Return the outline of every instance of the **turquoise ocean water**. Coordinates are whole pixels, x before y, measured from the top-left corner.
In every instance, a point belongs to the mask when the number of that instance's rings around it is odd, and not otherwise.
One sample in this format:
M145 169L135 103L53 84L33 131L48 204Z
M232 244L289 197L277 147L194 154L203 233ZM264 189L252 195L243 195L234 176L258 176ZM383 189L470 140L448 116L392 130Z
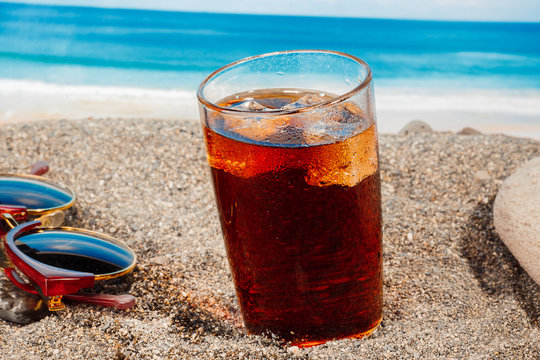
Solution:
M228 63L251 55L287 49L329 49L347 52L365 59L372 67L377 84L385 86L501 89L540 89L540 23L506 23L450 22L311 17L245 15L173 12L11 4L0 2L0 78L29 80L60 84L112 86L167 89L194 89L206 74Z

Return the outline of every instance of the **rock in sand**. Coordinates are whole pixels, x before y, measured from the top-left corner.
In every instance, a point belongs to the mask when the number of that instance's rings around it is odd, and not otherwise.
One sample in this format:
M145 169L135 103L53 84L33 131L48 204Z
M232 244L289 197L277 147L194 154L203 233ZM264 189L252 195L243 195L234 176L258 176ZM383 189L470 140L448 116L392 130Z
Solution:
M424 121L418 120L413 120L406 125L399 131L398 135L402 135L406 136L411 134L424 133L429 133L433 132L432 128L426 123Z
M540 157L536 157L526 163L505 180L498 192L494 205L493 211L495 228L504 243L535 282L540 285Z

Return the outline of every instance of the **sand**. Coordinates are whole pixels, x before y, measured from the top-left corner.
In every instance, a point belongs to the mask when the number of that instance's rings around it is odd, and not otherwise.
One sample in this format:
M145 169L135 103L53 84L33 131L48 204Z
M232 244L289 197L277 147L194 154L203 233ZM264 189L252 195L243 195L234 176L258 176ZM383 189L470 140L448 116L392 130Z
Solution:
M25 173L35 160L48 160L52 168L47 177L69 184L79 196L75 211L66 219L70 225L104 232L129 242L140 258L138 268L127 278L100 285L98 290L114 293L128 292L138 297L138 306L126 311L78 304L24 327L0 321L0 359L215 359L220 358L265 359L269 358L338 359L438 358L445 359L534 359L540 358L540 289L521 268L494 232L491 213L494 197L503 180L525 161L540 154L540 142L499 135L466 136L449 133L433 133L406 136L384 135L380 140L384 227L384 321L370 338L335 341L305 350L288 346L274 339L246 335L243 328L219 228L200 129L197 121L152 120L152 121L109 119L100 120L54 121L8 124L0 128L1 173Z

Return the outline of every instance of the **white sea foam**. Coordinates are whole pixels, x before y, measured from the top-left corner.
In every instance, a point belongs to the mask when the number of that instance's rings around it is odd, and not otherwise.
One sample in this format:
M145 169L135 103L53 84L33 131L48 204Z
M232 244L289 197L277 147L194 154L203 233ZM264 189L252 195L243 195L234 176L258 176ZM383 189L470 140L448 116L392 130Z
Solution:
M436 89L406 88L388 88L384 87L376 89L376 95L377 103L385 109L394 110L451 111L464 111L481 113L492 112L505 113L519 115L540 115L540 90L498 90L478 89L472 90L454 89L450 90Z
M540 90L437 89L376 86L375 95L379 130L384 133L396 133L407 123L414 119L420 119L430 124L434 129L442 131L457 131L466 126L475 128L485 133L504 133L510 135L529 137L540 139ZM0 79L0 123L38 120L99 118L113 118L118 117L148 119L199 119L195 89L177 89L169 90L140 88L60 85L31 81Z
M119 87L81 86L52 84L32 81L0 79L0 122L8 122L42 120L95 118L108 117L116 117L150 119L193 119L198 117L197 103L195 94L195 90L183 90L179 89L171 90Z
M178 89L168 90L160 89L104 86L78 85L64 85L24 80L0 79L0 95L8 95L16 93L22 93L51 95L90 96L136 97L145 98L147 97L176 99L181 98L190 99L194 97L195 90L184 90Z
M540 91L532 89L505 89L501 90L485 89L446 89L424 88L402 88L380 87L376 89L376 98L378 121L380 132L395 133L411 120L418 119L425 121L438 131L458 131L465 127L471 127L486 133L503 133L508 135L540 139Z

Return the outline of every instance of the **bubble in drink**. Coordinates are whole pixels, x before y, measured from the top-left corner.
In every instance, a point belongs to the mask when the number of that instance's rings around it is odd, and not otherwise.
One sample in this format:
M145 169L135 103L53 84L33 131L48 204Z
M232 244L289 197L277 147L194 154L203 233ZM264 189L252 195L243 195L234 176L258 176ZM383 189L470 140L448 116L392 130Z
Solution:
M311 345L333 339L368 334L382 319L382 283L380 185L375 123L352 103L340 103L317 112L310 111L308 119L304 112L264 117L251 116L239 118L222 113L205 121L204 133L225 243L245 324L250 333L261 333L267 330L294 344ZM250 99L278 109L310 97L321 96L319 92L290 89L273 89L249 93ZM219 106L228 107L246 100L247 94L237 94L220 101Z

